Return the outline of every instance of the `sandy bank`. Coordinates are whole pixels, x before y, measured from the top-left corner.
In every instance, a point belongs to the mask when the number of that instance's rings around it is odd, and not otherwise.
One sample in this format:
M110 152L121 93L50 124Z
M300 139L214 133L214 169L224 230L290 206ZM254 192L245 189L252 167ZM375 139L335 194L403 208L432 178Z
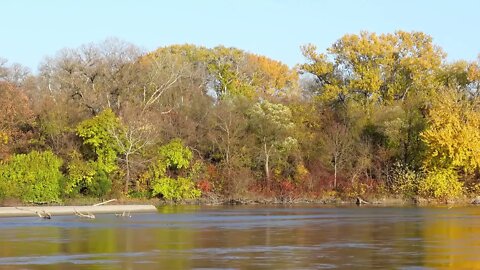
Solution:
M84 213L90 213L94 214L101 213L119 213L128 212L132 213L139 212L155 212L158 210L152 205L103 205L99 206L36 206L14 207L0 207L0 217L13 216L36 216L36 212L40 212L45 211L49 213L53 216L58 215L74 215L75 210Z

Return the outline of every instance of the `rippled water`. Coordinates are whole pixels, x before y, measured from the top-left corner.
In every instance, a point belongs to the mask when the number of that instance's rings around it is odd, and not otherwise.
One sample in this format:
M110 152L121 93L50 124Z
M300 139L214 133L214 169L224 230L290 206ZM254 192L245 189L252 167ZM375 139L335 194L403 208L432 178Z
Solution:
M480 269L480 208L423 208L349 207L344 208L301 206L273 207L161 207L158 214L136 214L129 218L118 218L112 215L97 215L97 220L84 220L70 216L58 216L49 221L36 218L0 218L0 269L230 269L436 269L440 268L461 269Z

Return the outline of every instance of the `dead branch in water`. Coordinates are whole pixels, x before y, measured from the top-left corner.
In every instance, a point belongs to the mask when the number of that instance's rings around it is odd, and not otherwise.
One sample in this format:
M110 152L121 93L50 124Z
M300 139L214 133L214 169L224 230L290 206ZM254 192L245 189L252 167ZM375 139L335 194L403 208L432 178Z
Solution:
M74 214L79 217L84 218L95 219L95 215L91 213L84 214L78 211L74 208Z
M131 218L130 210L127 214L126 211L125 211L121 214L115 214L116 217L126 217Z

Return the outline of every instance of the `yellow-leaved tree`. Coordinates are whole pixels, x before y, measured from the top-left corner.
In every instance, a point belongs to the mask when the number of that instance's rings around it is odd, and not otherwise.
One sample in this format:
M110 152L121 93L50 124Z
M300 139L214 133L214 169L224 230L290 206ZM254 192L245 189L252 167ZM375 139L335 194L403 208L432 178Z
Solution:
M449 90L442 91L432 99L432 104L428 114L428 128L421 135L422 139L427 146L427 152L425 157L424 166L426 173L426 177L419 187L420 191L423 195L430 196L437 198L452 198L461 195L462 184L458 180L458 173L470 174L480 167L480 110L478 102L464 93L460 93L455 90Z

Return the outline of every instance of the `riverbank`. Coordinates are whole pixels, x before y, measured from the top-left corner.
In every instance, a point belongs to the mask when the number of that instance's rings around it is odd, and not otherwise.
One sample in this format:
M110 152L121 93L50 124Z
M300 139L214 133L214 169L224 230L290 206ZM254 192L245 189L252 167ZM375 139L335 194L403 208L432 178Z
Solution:
M199 199L178 201L166 200L155 198L148 199L144 198L122 198L114 201L106 205L97 198L76 198L63 201L61 205L54 204L38 205L27 205L23 204L19 201L3 201L0 208L0 217L11 216L34 216L44 211L54 215L73 215L77 212L94 214L101 213L121 214L125 212L135 213L136 212L155 212L158 206L173 205L199 205L210 206L233 205L299 205L304 204L334 206L345 206L357 204L357 197L347 198L342 198L335 196L313 197L308 198L270 197L231 198L219 196L205 196ZM480 197L466 197L455 200L432 200L421 198L405 199L407 198L391 197L366 196L361 198L362 205L371 206L430 206L453 205L457 206L474 205L480 205ZM94 206L99 203L104 205Z

